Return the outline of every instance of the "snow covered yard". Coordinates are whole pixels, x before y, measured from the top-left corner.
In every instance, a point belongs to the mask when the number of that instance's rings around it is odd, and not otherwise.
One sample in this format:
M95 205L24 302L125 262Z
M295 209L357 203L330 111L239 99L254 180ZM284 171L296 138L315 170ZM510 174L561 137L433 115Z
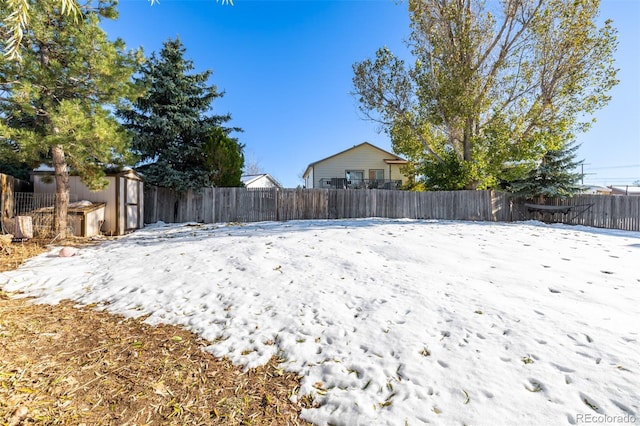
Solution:
M57 249L33 259L18 270L0 274L0 286L8 291L20 290L49 304L68 298L83 304L96 303L108 310L130 316L150 315L147 322L180 324L214 343L206 350L252 368L276 354L285 359L285 367L303 374L300 394L314 394L320 408L303 411L304 418L317 424L553 424L578 424L593 421L637 424L640 418L640 233L529 223L510 224L368 219L364 220L309 221L239 225L153 225L121 239L81 250L75 257L57 257Z

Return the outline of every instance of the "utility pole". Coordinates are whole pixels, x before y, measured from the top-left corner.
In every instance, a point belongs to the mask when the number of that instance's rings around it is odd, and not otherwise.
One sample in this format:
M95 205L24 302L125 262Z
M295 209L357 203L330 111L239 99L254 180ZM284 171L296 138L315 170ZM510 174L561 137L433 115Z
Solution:
M584 165L590 165L590 163L580 163L581 169L581 184L584 185L584 175L585 177L584 169Z

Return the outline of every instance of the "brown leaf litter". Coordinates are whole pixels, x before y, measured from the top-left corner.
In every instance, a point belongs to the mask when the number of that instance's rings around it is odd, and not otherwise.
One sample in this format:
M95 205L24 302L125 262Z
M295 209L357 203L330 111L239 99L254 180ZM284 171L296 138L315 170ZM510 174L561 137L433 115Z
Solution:
M264 366L243 372L242 368L225 359L217 359L201 349L209 343L182 328L169 325L150 326L141 319L129 319L97 310L95 306L77 307L70 300L54 305L35 304L30 300L6 293L0 289L0 424L13 426L38 424L53 425L185 425L295 425L308 424L299 418L301 409L313 405L309 397L301 398L295 403L290 399L299 389L299 376L282 369L277 358L273 358ZM8 261L5 257L13 257L17 252L34 254L45 248L10 246L13 255L0 254L0 271L22 262L17 257Z

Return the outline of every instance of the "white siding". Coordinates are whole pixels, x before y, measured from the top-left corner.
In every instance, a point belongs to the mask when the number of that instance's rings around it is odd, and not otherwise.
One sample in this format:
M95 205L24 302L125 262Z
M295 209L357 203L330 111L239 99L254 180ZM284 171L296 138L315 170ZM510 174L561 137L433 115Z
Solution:
M404 184L407 180L407 177L401 171L401 167L405 166L404 165L396 164L391 164L387 165L388 168L389 169L385 171L385 179L396 180L402 180Z
M126 228L127 230L132 229L136 229L138 224L138 206L136 205L127 205L127 215L126 219L127 223Z
M139 188L136 181L131 180L126 178L126 200L127 204L138 204L139 196Z
M248 185L245 186L248 188L276 188L277 186L268 176L264 175L254 180Z
M92 191L84 184L78 176L69 176L70 193L74 199L106 203L102 231L109 235L125 234L125 230L143 228L143 182L132 172L118 176L107 176L108 185L105 190L97 191ZM55 181L53 175L45 175L35 174L33 180L35 193L55 193ZM118 186L119 194L115 193ZM119 186L115 184L117 178Z
M116 231L116 207L115 176L110 176L106 177L109 183L106 189L99 191L91 191L81 180L79 176L70 176L69 181L70 193L78 201L85 200L93 202L104 202L106 205L102 230L109 235L115 235ZM34 193L55 193L56 191L54 175L34 175Z
M142 203L143 195L143 183L133 176L123 176L119 178L120 180L120 184L121 192L123 195L120 207L122 213L121 216L122 220L120 230L121 234L127 231L141 227L140 223L143 219Z
M33 181L34 179L34 193L46 193L51 194L56 192L55 187L55 183L53 175L39 176L41 175L35 175Z
M85 228L85 237L100 235L101 229L101 225L104 220L105 212L105 208L100 208L86 214L85 221L86 219Z
M118 225L117 229L120 234L124 234L124 230L126 229L126 224L125 220L126 214L126 201L125 186L124 182L125 178L123 177L118 177L118 197L117 195L118 201L118 212L119 214L117 219L118 221Z
M305 182L305 187L310 189L318 186L314 186L314 174L315 166L312 166L309 171L309 173L306 177Z

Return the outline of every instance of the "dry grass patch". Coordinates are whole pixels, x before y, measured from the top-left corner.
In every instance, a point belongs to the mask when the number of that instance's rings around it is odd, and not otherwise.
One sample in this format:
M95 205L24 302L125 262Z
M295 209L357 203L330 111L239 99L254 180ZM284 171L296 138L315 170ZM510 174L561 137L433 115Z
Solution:
M11 270L17 268L28 259L51 249L55 240L40 237L19 242L12 242L12 235L8 234L0 234L0 272ZM89 238L70 236L64 242L56 241L56 246L61 246L84 247L93 245L97 245L104 241L117 239L117 237L95 237Z
M167 325L151 326L138 319L128 319L97 310L92 306L77 308L69 300L54 306L34 304L27 299L19 299L0 290L0 424L17 425L42 424L54 425L61 424L140 425L148 424L233 425L293 425L308 424L299 419L300 409L312 406L309 398L301 398L298 403L291 402L290 397L298 391L299 378L296 374L283 371L275 357L266 365L246 372L224 359L216 359L201 349L209 343L181 328ZM14 244L10 247L21 257L28 253L37 254L38 249L26 243L22 246ZM7 262L3 254L0 268L21 263L19 257Z
M0 272L16 269L18 267L27 259L42 253L46 251L45 242L37 240L30 240L23 242L11 243L11 236L0 235Z

